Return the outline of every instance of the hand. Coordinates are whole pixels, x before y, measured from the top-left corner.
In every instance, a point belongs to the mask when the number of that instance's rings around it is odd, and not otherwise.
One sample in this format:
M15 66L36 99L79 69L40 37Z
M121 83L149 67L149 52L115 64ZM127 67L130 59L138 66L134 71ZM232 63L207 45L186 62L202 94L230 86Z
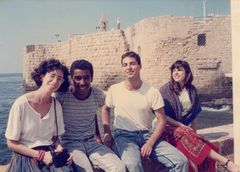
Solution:
M63 147L59 144L54 151L57 152L62 152L63 151Z
M47 165L50 165L52 162L52 156L50 152L51 151L47 151L47 153L46 151L43 159L43 163Z
M181 123L180 127L183 127L193 130L192 128L188 126Z
M181 124L181 126L177 128L176 129L174 132L174 138L177 140L181 139L181 138L183 135L183 133L188 132L194 132L194 130L190 127L183 124Z
M71 165L73 161L73 156L70 152L70 156L67 161L67 165Z
M145 158L149 158L151 154L152 150L152 146L153 147L151 144L147 143L145 143L141 148L141 156Z
M94 137L97 143L102 143L102 141L100 137L95 135Z
M174 134L174 139L177 140L178 140L182 137L181 134L177 133Z
M111 148L112 146L112 141L113 139L111 134L109 133L104 133L103 138L103 142L107 147Z

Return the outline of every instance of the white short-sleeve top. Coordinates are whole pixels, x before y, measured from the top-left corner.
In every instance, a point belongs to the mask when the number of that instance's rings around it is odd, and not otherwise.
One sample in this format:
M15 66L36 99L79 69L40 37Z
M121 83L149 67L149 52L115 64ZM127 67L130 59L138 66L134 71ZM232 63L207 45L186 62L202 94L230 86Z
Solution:
M137 90L131 91L126 88L123 81L122 83L115 84L110 87L107 93L106 100L106 105L111 108L114 108L114 116L115 114L114 127L117 128L131 131L146 130L150 130L152 125L152 121L155 116L153 111L163 107L164 103L161 95L159 91L155 88L143 82L141 87Z
M39 113L35 110L32 107L29 103L26 94L21 96L16 100L12 106L10 111L9 116L7 127L5 135L6 139L15 140L24 145L30 148L47 145L52 145L52 137L57 135L56 125L55 121L54 102L52 99L52 104L50 109L48 113L42 118L41 118ZM56 112L58 128L58 135L64 134L64 127L62 113L62 108L59 102L56 99Z

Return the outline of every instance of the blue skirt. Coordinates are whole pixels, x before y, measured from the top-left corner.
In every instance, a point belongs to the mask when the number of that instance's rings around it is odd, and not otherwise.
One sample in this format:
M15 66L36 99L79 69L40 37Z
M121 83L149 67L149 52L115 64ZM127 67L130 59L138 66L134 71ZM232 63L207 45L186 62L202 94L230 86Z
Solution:
M8 167L6 171L7 172L72 172L72 168L67 166L64 166L60 168L56 168L53 164L49 166L47 166L41 162L37 161L34 159L30 157L14 152L12 158Z

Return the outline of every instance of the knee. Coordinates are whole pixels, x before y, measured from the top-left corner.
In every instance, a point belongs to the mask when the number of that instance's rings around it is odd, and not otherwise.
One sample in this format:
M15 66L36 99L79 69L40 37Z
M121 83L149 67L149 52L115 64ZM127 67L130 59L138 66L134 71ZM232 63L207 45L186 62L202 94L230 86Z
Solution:
M118 172L126 172L126 168L125 164L121 161L116 164L114 163L115 164L111 164L111 167L109 164L108 166L105 170L105 171Z
M115 169L111 171L116 172L126 172L126 168L124 163L122 163L118 164L116 167L115 165Z
M122 162L118 164L116 169L115 172L126 172L126 167L124 163Z

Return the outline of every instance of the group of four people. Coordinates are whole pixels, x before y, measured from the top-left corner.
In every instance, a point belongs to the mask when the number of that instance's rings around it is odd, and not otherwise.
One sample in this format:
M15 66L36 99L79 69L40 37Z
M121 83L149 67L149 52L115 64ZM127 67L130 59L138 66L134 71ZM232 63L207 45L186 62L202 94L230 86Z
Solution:
M70 67L70 78L67 67L57 59L50 59L42 62L32 73L32 77L39 88L20 97L15 101L10 111L6 134L8 147L14 152L8 171L81 171L89 172L93 171L93 167L101 169L107 172L139 172L143 171L141 160L145 158L163 163L171 171L177 172L198 171L197 167L208 157L218 161L230 171L237 171L239 167L231 161L217 153L214 146L195 133L194 123L196 116L201 110L196 90L192 83L193 78L191 70L187 62L182 60L176 61L171 67L171 81L165 85L159 90L142 81L140 76L141 60L137 53L131 51L123 54L121 60L122 69L127 79L119 83L112 85L108 90L106 96L102 90L91 86L94 72L92 64L85 60L75 60ZM54 142L55 152L61 152L65 146L70 154L67 164L60 168L56 168L52 162L52 156L48 147ZM102 107L102 120L104 133L101 138L98 128L96 111ZM115 117L112 131L110 127L111 108ZM153 118L156 118L154 127L152 127Z

